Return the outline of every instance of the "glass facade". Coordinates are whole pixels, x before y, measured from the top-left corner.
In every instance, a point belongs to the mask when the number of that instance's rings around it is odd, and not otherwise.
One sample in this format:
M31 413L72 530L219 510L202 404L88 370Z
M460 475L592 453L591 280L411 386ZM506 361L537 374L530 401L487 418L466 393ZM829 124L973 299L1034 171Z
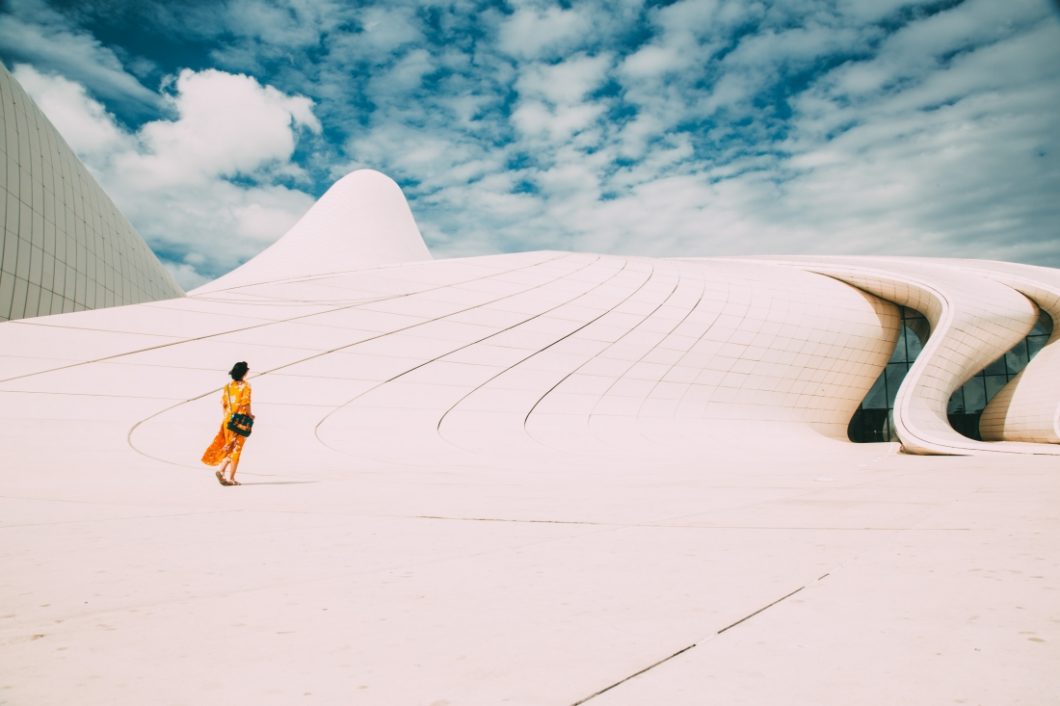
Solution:
M884 371L876 381L852 418L848 428L848 436L852 442L898 441L893 426L893 407L899 386L925 343L930 332L930 326L921 313L905 307L899 307L902 324L894 352ZM985 406L1003 386L1020 372L1049 339L1053 329L1053 320L1043 311L1031 332L1012 349L974 376L953 394L948 405L948 418L955 430L969 438L980 440L979 420Z

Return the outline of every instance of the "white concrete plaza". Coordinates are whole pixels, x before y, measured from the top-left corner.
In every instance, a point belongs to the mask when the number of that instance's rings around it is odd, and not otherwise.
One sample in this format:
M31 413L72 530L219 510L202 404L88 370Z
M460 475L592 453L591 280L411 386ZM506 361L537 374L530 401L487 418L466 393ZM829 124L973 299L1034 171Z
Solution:
M1060 692L1058 497L1055 462L1042 457L921 457L897 454L896 445L828 445L795 453L762 445L705 452L699 463L614 459L591 468L581 463L504 461L402 467L360 460L321 472L310 462L276 467L254 437L247 444L241 488L220 488L206 469L163 464L119 448L127 424L117 424L101 418L80 420L82 442L38 419L12 432L32 438L37 453L14 466L5 452L0 633L0 701L11 704L221 703L430 704L573 704L622 681L589 703L1047 704ZM637 676L628 678L682 650L682 654Z

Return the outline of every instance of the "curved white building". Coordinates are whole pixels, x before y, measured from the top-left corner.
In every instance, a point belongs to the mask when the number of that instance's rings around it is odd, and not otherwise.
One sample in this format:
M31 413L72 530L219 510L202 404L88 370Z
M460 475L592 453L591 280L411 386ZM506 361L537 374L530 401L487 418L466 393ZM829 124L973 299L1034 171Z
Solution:
M0 192L0 321L180 297L184 293L58 133L8 71L0 64L0 109L3 123Z
M1057 447L991 443L968 439L950 427L946 405L963 384L1022 341L1032 331L1043 309L1050 318L1057 312L1056 279L1060 273L1044 268L1003 263L905 258L830 258L802 262L800 267L829 276L923 314L930 328L923 350L904 379L895 399L893 417L898 438L907 452L935 454L1010 452L1048 454L1060 453ZM1048 380L1060 380L1060 367L1046 362L1055 356L1055 330L1028 376L1021 372L990 402L989 412L984 412L985 438L995 441L1060 441L1060 396L1050 390ZM1008 402L1016 396L1022 404Z
M1060 390L1057 271L1003 263L905 258L653 258L546 251L431 261L399 188L380 173L363 171L346 176L283 238L255 260L184 297L0 323L0 665L0 702L45 704L186 703L630 704L771 703L1046 703L1059 692L1057 523ZM241 488L221 488L197 459L217 429L224 372L237 360L249 361L257 421L240 465ZM855 418L872 437L900 443L850 443ZM958 417L981 428L958 434Z

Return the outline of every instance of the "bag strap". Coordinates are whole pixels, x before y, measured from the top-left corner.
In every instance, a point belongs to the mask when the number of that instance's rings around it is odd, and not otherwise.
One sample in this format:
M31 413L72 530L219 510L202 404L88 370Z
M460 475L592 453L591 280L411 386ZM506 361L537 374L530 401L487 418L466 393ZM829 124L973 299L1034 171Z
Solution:
M225 385L225 392L229 406L230 411L234 411L241 401L240 398L239 391L232 389L236 382L237 381L231 381Z

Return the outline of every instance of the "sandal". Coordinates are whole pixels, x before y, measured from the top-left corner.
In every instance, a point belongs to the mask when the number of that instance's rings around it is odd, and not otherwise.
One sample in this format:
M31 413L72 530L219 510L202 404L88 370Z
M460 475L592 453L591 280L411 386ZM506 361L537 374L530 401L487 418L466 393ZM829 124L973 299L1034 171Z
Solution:
M220 484L223 486L231 485L231 483L225 479L220 470L215 472L215 476Z
M239 486L242 484L234 479L230 479L227 484L230 485L235 486Z

